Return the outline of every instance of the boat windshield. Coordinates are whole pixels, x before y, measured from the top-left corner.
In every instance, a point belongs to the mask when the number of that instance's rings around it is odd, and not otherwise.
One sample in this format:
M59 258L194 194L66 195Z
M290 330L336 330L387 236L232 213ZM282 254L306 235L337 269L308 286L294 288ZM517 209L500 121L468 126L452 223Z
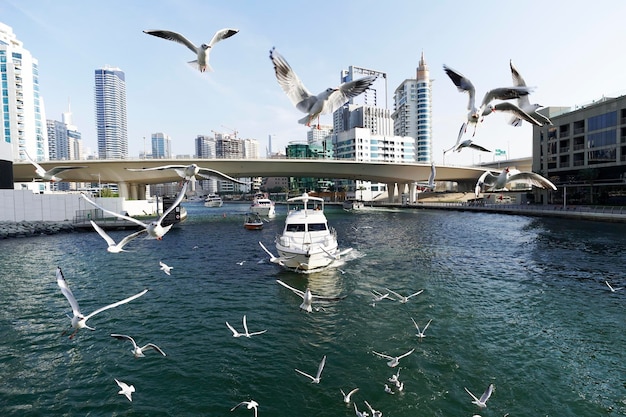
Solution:
M308 230L312 232L313 231L326 231L327 229L326 224L324 223L309 223L308 226Z
M291 232L304 232L305 230L305 224L287 224L286 227L286 231Z

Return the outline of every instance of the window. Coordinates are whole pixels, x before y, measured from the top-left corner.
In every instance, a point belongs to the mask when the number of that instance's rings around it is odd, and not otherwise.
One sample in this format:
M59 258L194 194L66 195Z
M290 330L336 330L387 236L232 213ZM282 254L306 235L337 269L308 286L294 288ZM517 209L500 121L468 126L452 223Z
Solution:
M617 112L613 111L608 113L588 118L588 131L592 131L607 128L616 126L617 120Z
M327 229L326 224L324 223L310 223L308 226L310 232L317 231L326 231Z

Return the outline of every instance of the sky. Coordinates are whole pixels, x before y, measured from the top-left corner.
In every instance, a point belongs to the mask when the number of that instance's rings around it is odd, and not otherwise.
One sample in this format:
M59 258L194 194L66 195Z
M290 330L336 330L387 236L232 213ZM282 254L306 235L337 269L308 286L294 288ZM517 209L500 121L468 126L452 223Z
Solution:
M443 155L443 150L453 146L466 115L467 95L459 92L443 70L444 63L470 78L476 88L478 101L488 89L512 85L509 63L511 59L532 90L529 101L546 106L576 107L602 98L623 95L626 91L623 17L626 13L626 2L601 0L594 3L579 0L508 2L486 0L470 3L466 1L346 0L301 1L115 0L100 2L85 0L0 0L0 22L10 26L39 64L40 92L44 99L46 118L59 120L70 104L74 123L81 132L85 146L97 150L94 101L94 70L108 65L122 69L126 77L129 154L131 158L150 148L151 133L162 132L172 137L172 153L193 155L195 136L238 132L238 138L258 139L261 156L265 156L269 134L273 135L272 151L282 150L291 141L305 141L308 128L296 122L304 115L295 108L277 83L268 51L275 46L313 95L339 84L341 71L353 65L387 73L389 90L386 104L393 111L393 91L406 79L415 78L420 56L423 52L432 77L432 116L433 158L437 164L467 165L495 160L494 154L469 150ZM532 152L532 128L526 122L520 127L509 126L509 114L494 114L484 119L472 140L485 148L505 150L510 158L530 157ZM215 72L201 73L186 63L195 57L185 46L142 33L150 28L177 31L196 44L209 42L216 30L228 27L239 29L238 34L215 45L210 62ZM331 115L321 117L321 124L333 124Z

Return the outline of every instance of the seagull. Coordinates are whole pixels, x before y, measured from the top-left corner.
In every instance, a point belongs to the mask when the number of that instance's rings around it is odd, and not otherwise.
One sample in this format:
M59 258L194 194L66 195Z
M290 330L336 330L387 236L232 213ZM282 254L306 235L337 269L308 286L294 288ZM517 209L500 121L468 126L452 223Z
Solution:
M479 108L476 107L476 96L475 87L469 79L457 71L444 65L444 69L446 73L457 87L458 91L465 92L469 94L467 121L463 124L459 134L458 141L465 132L470 124L474 124L474 135L477 126L484 116L488 115L495 109L490 103L494 100L508 100L517 98L529 94L531 89L525 86L500 87L487 91ZM534 124L541 125L537 121L511 102L509 107L503 106L497 110L512 112L530 122Z
M517 99L518 107L540 123L540 125L553 125L550 119L537 111L538 110L544 107L536 103L530 104L528 96L522 96ZM526 85L525 81L516 68L510 59L510 68L514 85L525 87ZM516 116L511 119L510 124L514 126L521 126L523 119Z
M407 303L409 299L415 296L420 294L424 291L423 289L416 292L407 296L403 296L396 292L387 288L385 288L385 290L393 294L400 299L397 300L401 303Z
M399 381L399 378L400 368L398 368L397 372L389 378L388 377L388 381L397 385Z
M88 168L85 166L58 166L51 169L47 171L40 165L30 157L28 153L24 149L23 151L27 160L35 167L35 171L38 176L44 181L57 182L63 181L63 179L55 175L68 170L78 169L83 168Z
M361 226L359 227L351 226L353 230L357 231L361 229L372 229L372 226Z
M456 143L453 147L449 149L444 151L444 154L448 152L461 152L462 149L468 148L473 149L484 152L491 152L491 151L481 146L476 144L471 139L467 139L462 141L460 141L462 134L461 132ZM462 126L461 130L464 130L464 126Z
M257 408L259 404L255 401L251 399L250 401L243 401L238 404L232 408L231 407L231 412L238 408L238 407L243 406L245 405L247 409L254 409L254 416L257 417L257 412L258 412Z
M399 392L403 391L404 387L404 383L402 382L397 382L396 385L396 387L398 391Z
M321 378L321 374L325 365L326 359L326 355L324 355L319 365L317 373L315 377L312 376L304 372L297 369L295 369L295 371L311 379L312 383L319 384Z
M431 164L431 170L429 175L428 182L416 182L415 185L419 187L431 190L434 190L435 186L435 182L436 172L435 162L433 161Z
M372 300L372 306L374 306L375 308L376 303L381 301L384 299L395 300L394 298L390 297L388 292L384 294L381 293L375 290L371 290L371 291L374 296Z
M367 401L364 401L364 402L370 411L372 417L382 417L383 412L373 409L371 406Z
M359 390L359 388L354 388L346 394L341 388L340 390L343 396L343 402L347 404L349 404L351 400L351 396Z
M294 288L288 285L280 280L276 280L279 284L286 288L287 288L302 298L303 302L300 304L299 308L308 312L312 312L312 301L336 301L344 299L347 296L337 297L328 297L313 295L308 287L306 289L304 292L300 290Z
M157 345L150 343L147 344L142 347L138 346L133 338L127 335L119 334L111 334L110 336L115 338L119 340L129 340L133 345L133 349L132 351L135 358L145 357L144 350L148 348L154 349L157 352L163 356L167 356Z
M476 196L477 198L484 185L491 191L507 190L507 184L517 184L521 183L547 189L557 190L557 187L547 179L540 175L533 172L527 171L524 172L507 167L497 175L493 175L490 171L486 171L479 177L475 189Z
M128 399L128 400L132 402L132 393L136 391L133 385L129 385L124 382L115 379L117 385L122 389L117 393L121 395L125 395Z
M391 388L386 384L384 384L384 391L389 394L395 394Z
M127 236L118 243L116 244L114 240L99 226L92 220L90 220L93 227L98 233L108 244L107 251L111 253L119 253L125 251L123 248L129 242L145 232L145 229L131 234Z
M368 417L369 415L368 413L364 411L362 412L359 411L357 407L356 403L352 404L354 405L355 412L357 417Z
M241 266L246 262L244 259L243 261L237 262L236 263Z
M409 355L414 352L415 349L411 349L411 350L399 356L394 357L374 351L371 352L383 358L388 359L387 365L390 367L395 367L399 364L399 360Z
M110 215L133 222L142 227L146 230L149 236L158 240L161 240L166 233L171 229L172 225L162 226L162 223L167 216L180 204L185 196L185 194L189 181L186 181L180 191L175 201L156 221L152 221L149 223L145 223L132 217L123 215L106 209L100 206L95 202L91 200L84 194L80 194L85 200L95 207Z
M485 408L486 407L486 403L489 398L491 395L494 389L494 385L490 384L487 389L482 395L479 400L474 394L472 394L465 386L464 388L465 390L473 399L472 403L477 405L477 406L481 408Z
M245 185L249 185L251 183L241 181L219 171L207 168L199 167L196 163L189 165L169 165L147 168L125 168L129 171L138 172L150 171L173 170L182 178L187 181L196 179L196 177L200 177L204 179L209 179L213 176L220 177L221 179Z
M165 274L170 275L171 275L171 270L175 268L173 267L171 267L159 260L160 270L164 271Z
M62 293L66 297L70 304L73 312L73 317L70 317L71 321L71 327L75 329L73 333L68 337L71 339L75 336L79 329L84 328L94 331L95 329L86 325L88 319L97 314L108 309L127 303L145 294L149 289L145 289L141 292L125 299L98 309L86 316L81 313L79 305L67 283L60 267L57 267L56 275L57 277L57 283L60 288Z
M607 285L611 292L615 292L623 289L623 287L618 287L616 288L612 287L608 281L605 281L606 286Z
M413 318L411 316L411 319L416 328L418 333L415 335L417 336L421 339L420 340L425 337L425 332L428 327L432 321L432 319L431 318L425 326L424 329L420 331L420 329L419 327Z
M197 55L197 59L188 63L196 68L201 72L207 71L212 72L213 70L209 63L209 56L212 49L217 43L238 33L239 29L225 28L216 32L211 40L208 44L204 43L198 47L182 35L175 32L163 30L144 30L143 32L147 34L175 42L176 42L185 46Z
M248 330L246 316L245 314L243 317L243 325L245 333L240 333L236 330L227 322L226 323L227 327L230 329L233 334L233 337L239 337L244 336L248 338L252 336L262 334L266 332L268 330L266 330L255 332L250 333Z
M276 77L280 86L298 110L308 115L298 121L301 124L309 126L313 119L318 118L318 129L319 127L319 116L325 114L332 113L338 109L350 99L355 97L366 91L373 83L376 79L376 76L368 76L352 81L344 83L337 87L332 88L328 88L316 96L311 94L303 84L287 62L273 47L270 51L270 58L274 66Z

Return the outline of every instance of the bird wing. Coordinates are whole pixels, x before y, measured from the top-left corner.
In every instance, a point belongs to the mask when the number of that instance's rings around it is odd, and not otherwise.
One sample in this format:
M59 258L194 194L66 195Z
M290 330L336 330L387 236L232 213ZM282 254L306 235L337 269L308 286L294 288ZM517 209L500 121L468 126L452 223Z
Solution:
M316 375L316 379L320 379L321 375L322 372L325 365L326 359L326 355L324 355L319 365L318 370Z
M135 349L137 348L137 345L134 339L131 337L127 335L117 334L111 334L110 336L115 338L119 340L127 340L131 341Z
M515 86L510 87L501 87L492 89L486 92L483 98L481 105L481 109L485 110L484 109L491 101L496 100L506 100L515 99L528 94L533 90L529 87Z
M392 360L395 358L392 357L387 355L374 351L371 352L381 357Z
M481 401L478 398L465 387L464 386L465 391L476 401Z
M423 334L429 326L432 321L432 319L430 319L425 326L422 332Z
M116 242L99 226L92 220L90 220L90 222L99 235L107 242L108 246L116 246Z
M274 66L276 77L280 86L287 95L294 105L302 111L307 112L299 107L299 104L308 100L314 100L315 98L306 88L287 62L273 47L270 51L270 58L272 61Z
M415 349L411 349L411 350L397 357L397 359L400 359L405 357L413 353Z
M85 317L85 321L89 319L91 317L99 313L108 309L113 308L118 306L129 302L145 294L148 290L149 289L144 289L143 291L139 293L127 298L112 304L110 304L106 306L96 310Z
M316 379L312 376L304 372L299 370L300 369L295 369L295 371L311 379L312 380Z
M162 170L173 169L177 169L186 168L186 166L182 165L166 165L164 166L155 167L143 168L126 168L126 170L136 172L145 171Z
M121 249L122 248L128 243L135 238L148 231L145 229L142 230L138 231L129 235L125 237L119 242L117 246Z
M336 90L331 93L324 105L323 113L332 113L345 104L348 100L361 94L369 88L377 78L376 76L368 76L359 79L341 84Z
M201 174L199 173L198 175L204 178L209 178L209 175L217 176L230 181L237 183L246 185L250 184L250 183L236 179L225 174L219 171L207 168L199 168L199 172L203 173L207 173L205 174Z
M85 166L56 166L58 167L54 167L46 172L46 174L50 176L54 176L62 172L69 170L84 168L88 168Z
M547 179L540 175L532 172L520 172L510 176L507 180L507 183L521 183L530 184L542 188L548 188L553 190L557 190L557 187L551 182Z
M150 343L147 344L141 348L141 350L145 350L147 348L151 348L163 356L167 356L166 355L157 345Z
M435 164L433 161L431 165L431 170L428 181L428 186L432 188L434 188L435 184L436 170Z
M467 146L473 149L485 152L491 152L491 151L481 146L474 143L471 143Z
M233 334L233 336L235 336L239 334L239 332L232 327L227 321L226 323L227 327L230 329Z
M179 192L179 193L176 200L172 204L161 216L156 223L160 224L169 214L171 212L180 204L185 196L186 191L188 184L190 180L186 180L183 186Z
M409 298L419 295L425 290L421 289L423 290L420 290L406 297Z
M469 98L467 109L470 110L475 107L475 88L471 81L466 77L457 71L450 68L444 65L444 69L446 73L456 86L459 92L468 92Z
M197 54L198 48L194 44L181 34L175 32L163 30L144 30L143 32L147 34L168 40L184 45L193 52Z
M243 405L245 405L248 403L244 402L240 402L240 403L236 405L232 408L231 409L230 411L232 412L233 411L239 407Z
M490 397L493 391L494 387L494 385L492 384L490 384L485 392L481 396L479 401L482 403L486 403L486 402Z
M57 267L57 273L56 271L57 279L57 283L61 290L64 296L66 297L70 304L74 315L76 316L81 314L79 306L77 301L69 287L65 279L60 267Z
M411 319L414 325L418 332L418 333L422 333L421 332L418 325L412 317L411 318Z
M513 83L516 86L526 86L526 83L524 79L520 74L516 67L513 64L511 59L510 62L510 66ZM518 99L518 104L522 107L529 104L529 100L527 96L523 96Z
M538 121L518 106L513 103L507 101L503 101L494 105L493 108L494 110L507 112L511 113L520 118L530 123L538 126L542 126L542 123Z
M95 202L89 199L85 194L81 194L82 197L88 202L95 207L110 215L133 222L145 228L147 225L139 220L136 219L129 216L126 216L106 209L102 207Z
M268 329L260 331L248 333L249 336L252 336L262 334L268 331L266 330Z
M247 325L247 320L246 315L244 315L242 320L245 334L248 335L249 333Z
M277 280L275 281L284 287L289 289L293 292L298 295L302 298L304 299L304 292L288 285L282 281L281 280Z
M219 42L232 36L238 33L240 31L237 29L227 28L223 28L225 29L218 30L214 35L208 45L212 47Z
M398 293L394 291L387 288L385 288L385 290L393 294L397 297L401 299L405 298L405 297Z
M38 172L44 173L46 172L41 165L40 165L30 157L30 156L24 149L24 153L28 161L35 167L38 174L40 173Z
M495 183L498 177L493 175L490 171L485 171L479 178L477 181L477 185L481 185L483 184L489 186L493 186Z

